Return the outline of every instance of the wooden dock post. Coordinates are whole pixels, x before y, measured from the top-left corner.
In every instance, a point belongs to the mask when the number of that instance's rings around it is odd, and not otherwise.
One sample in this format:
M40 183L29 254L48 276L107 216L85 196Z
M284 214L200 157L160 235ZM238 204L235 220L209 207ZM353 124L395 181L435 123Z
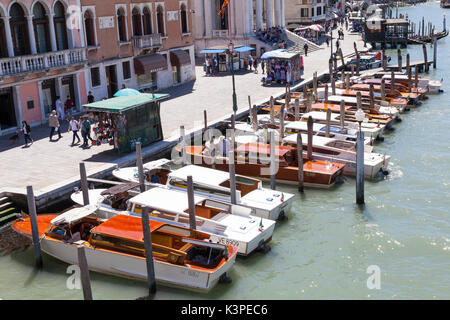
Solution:
M300 119L299 100L297 97L295 100L295 107L294 111L295 121L299 121Z
M270 98L270 119L272 124L276 123L275 122L275 118L274 103L274 99L272 95Z
M362 107L362 96L361 91L357 91L356 95L357 103L357 109L361 109Z
M402 72L402 57L401 50L399 49L397 49L398 61L398 71L401 72Z
M331 57L329 60L329 76L331 81L331 77L332 78L334 74L333 69L333 63Z
M30 218L31 227L32 235L32 240L34 248L35 264L38 269L42 269L43 264L42 260L42 256L40 244L40 240L37 219L37 214L34 194L32 186L27 186L27 193L28 211Z
M152 246L152 242L150 229L148 209L145 205L142 208L142 213L141 217L142 222L143 236L145 252L146 262L147 275L147 279L149 290L149 295L152 295L156 293L156 281L155 277L154 264Z
M89 193L87 177L86 169L85 164L84 162L80 162L79 166L80 172L80 181L83 198L83 203L84 205L88 205L89 203Z
M385 79L382 79L381 82L381 100L384 101L386 100L385 83Z
M187 191L189 210L189 224L191 231L191 236L193 236L193 230L196 230L196 214L195 209L194 190L193 179L191 175L190 175L188 176L187 177Z
M411 92L412 85L411 84L411 70L410 61L410 57L409 52L406 56L406 68L408 79L408 92Z
M327 104L328 102L328 84L325 85L324 98L324 103Z
M433 46L433 68L436 69L437 63L437 37L434 37Z
M344 127L345 113L345 102L346 101L342 100L340 102L340 127L342 131Z
M228 152L229 170L230 178L230 185L231 203L233 204L237 204L236 185L235 162L234 164L234 147L232 146L230 150Z
M360 74L360 56L358 52L356 59L357 68L356 71L356 75L359 76Z
M271 131L270 134L270 185L272 190L276 190L276 167L275 162L276 160L275 155L276 157L275 150L275 135L274 131Z
M352 63L351 68L351 77L355 76L354 75L354 66Z
M356 202L358 204L364 204L364 137L363 133L360 129L357 133L357 138L356 147L357 151L356 160Z
M328 137L329 137L330 131L331 112L331 109L327 108L326 115L326 127L325 136Z
M83 245L79 245L77 248L78 261L78 265L80 269L80 275L82 286L84 300L93 300L92 292L91 287L90 278L87 260L85 251L85 247Z
M136 142L136 163L138 170L138 174L140 186L140 191L142 192L146 191L145 178L143 164L142 151L140 142Z
M297 150L298 180L298 191L302 193L304 192L304 182L303 161L303 148L302 137L301 132L297 132Z
M314 122L312 117L310 116L309 115L307 122L307 134L308 138L307 151L307 159L310 160L312 159L312 155L313 137L313 126Z
M283 105L281 105L280 110L280 115L279 113L280 119L279 117L280 126L279 131L280 129L280 138L281 140L284 136L284 130L285 126L284 121L285 113L285 109Z
M417 88L418 86L418 65L415 65L414 70L414 87Z
M252 119L253 130L255 133L258 129L258 125L257 112L257 107L255 104L253 107L253 121Z
M425 72L428 72L429 70L429 68L427 58L427 52L426 45L425 42L422 46L423 49L424 61Z
M350 88L350 74L347 74L346 77L345 82L345 86L346 90L349 90Z
M369 89L370 106L371 109L374 109L374 88L373 84L370 84Z
M383 71L386 71L387 67L387 58L385 53L385 49L383 47L382 54L382 63Z
M336 95L336 88L334 76L332 76L331 79L331 85L332 91L332 95Z
M395 76L395 72L393 71L391 71L390 87L390 91L393 92L394 92Z
M208 128L207 121L207 110L204 110L204 132L203 134L204 138L203 140L204 142L208 141L208 136L207 138L206 133Z
M181 125L180 128L180 136L182 160L182 166L185 166L187 162L186 159L186 145L185 134L185 130L184 125Z
M314 102L317 102L317 85L318 87L317 80L317 72L315 71L313 75L313 84Z

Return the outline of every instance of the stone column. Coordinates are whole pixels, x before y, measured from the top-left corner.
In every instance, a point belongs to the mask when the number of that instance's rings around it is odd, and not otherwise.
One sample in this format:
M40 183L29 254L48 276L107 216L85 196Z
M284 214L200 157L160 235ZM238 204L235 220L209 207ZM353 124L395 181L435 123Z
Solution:
M15 105L15 109L17 126L20 127L21 123L23 119L22 104L20 92L20 89L21 85L17 85L13 87L13 100Z
M14 57L14 49L12 39L11 31L10 26L10 21L9 23L10 17L8 16L4 16L6 17L1 17L3 20L5 28L5 35L7 47L8 55L10 57Z
M36 43L34 31L33 18L33 16L32 15L28 15L27 17L26 15L27 21L28 31L30 46L31 54L37 54Z
M253 33L254 28L253 27L253 0L247 0L247 4L246 17L247 25L246 32L248 35Z
M275 26L280 26L281 24L281 5L280 0L274 0L274 10L275 22Z
M281 26L283 29L286 25L285 16L285 0L280 0L281 2Z
M266 27L269 28L273 27L273 0L265 0L266 8Z
M204 36L207 38L210 38L212 34L212 28L213 30L212 21L212 1L210 0L205 0L203 1L204 7L204 13L205 32Z
M40 81L37 81L38 90L39 100L41 111L41 122L44 123L45 119L46 119L45 114L44 97L43 95L42 84L42 80L38 80Z
M56 38L54 20L54 14L50 13L52 14L47 14L48 19L49 23L49 31L51 46L51 50L53 51L57 51L57 45Z
M264 0L256 0L256 29L262 29L263 25L263 18L262 1Z

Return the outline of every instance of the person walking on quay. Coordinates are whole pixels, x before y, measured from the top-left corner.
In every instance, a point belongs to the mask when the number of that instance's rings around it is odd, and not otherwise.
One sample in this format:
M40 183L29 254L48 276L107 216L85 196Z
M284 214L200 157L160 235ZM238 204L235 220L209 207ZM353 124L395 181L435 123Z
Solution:
M62 120L64 120L64 110L62 101L61 101L59 96L57 96L56 99L55 106L56 104L56 109L57 117L61 119Z
M339 49L340 42L338 38L336 41L336 53Z
M30 144L33 144L34 141L33 140L31 137L31 128L28 124L27 121L23 120L22 122L22 126L21 131L23 132L24 136L25 143L25 147L28 147L28 141L30 141Z
M68 94L65 104L65 110L68 117L67 117L69 120L72 115L73 102Z
M308 45L305 41L304 46L304 48L305 56L307 56L308 49Z
M348 18L346 18L345 21L345 27L348 32Z
M62 138L58 117L55 110L53 110L51 114L49 116L49 125L51 129L50 134L50 141L54 141L52 139L53 134L56 132L57 132L59 137L58 139Z
M252 71L253 63L254 65L254 60L252 56L250 54L249 59L249 63L250 71Z
M82 147L87 147L88 145L88 138L92 143L93 139L90 137L91 125L91 124L87 116L83 116L83 119L80 126L81 130L82 137L83 139L83 143Z
M205 66L206 64L206 74L207 76L210 75L211 71L211 62L209 57L206 57Z
M258 60L259 59L255 58L253 64L254 69L256 74L258 73L258 69L257 71L258 65Z
M79 136L78 135L79 128L80 126L77 120L76 121L72 115L70 118L68 132L71 131L72 131L73 135L72 146L75 145L75 138L77 138L77 145L81 141Z
M326 42L328 48L329 46L330 41L330 37L328 34L326 37Z
M263 60L262 59L261 64L262 74L266 73L265 72L265 61Z

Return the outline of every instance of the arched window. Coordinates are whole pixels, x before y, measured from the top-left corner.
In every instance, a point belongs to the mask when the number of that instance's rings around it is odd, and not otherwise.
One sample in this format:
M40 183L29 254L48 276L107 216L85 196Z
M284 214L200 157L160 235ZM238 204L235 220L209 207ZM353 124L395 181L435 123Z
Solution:
M126 22L125 13L122 7L117 10L117 20L119 36L119 41L124 42L128 41L127 40L126 29Z
M86 37L86 42L87 46L96 46L95 34L94 23L93 15L90 10L86 10L84 14L84 22Z
M186 6L187 5L183 4L181 6L180 12L181 26L181 30L183 34L186 33L188 33L188 26L187 17Z
M141 23L142 21L140 11L139 9L135 7L132 11L132 15L133 31L133 35L136 36L141 36L142 34L142 28Z
M8 52L7 48L6 39L5 28L4 21L3 17L0 17L0 56L1 58L6 57L8 57Z
M144 32L143 32L145 35L152 34L152 24L151 13L148 7L145 7L143 11L143 17L142 15L143 22Z
M162 7L163 6L158 6L157 9L157 21L158 33L164 36L165 35L164 24L164 11Z
M57 49L59 50L63 50L68 49L68 40L66 22L64 5L59 1L57 1L54 7L54 13L55 11L54 18L55 32L57 45Z
M13 40L14 54L16 56L30 54L30 47L29 42L27 22L23 8L18 3L14 3L11 7L9 15L10 15L10 24L12 39Z
M34 6L33 11L33 23L35 36L36 48L38 53L43 53L51 51L49 36L49 32L48 21L46 15L45 9L41 3L37 2Z

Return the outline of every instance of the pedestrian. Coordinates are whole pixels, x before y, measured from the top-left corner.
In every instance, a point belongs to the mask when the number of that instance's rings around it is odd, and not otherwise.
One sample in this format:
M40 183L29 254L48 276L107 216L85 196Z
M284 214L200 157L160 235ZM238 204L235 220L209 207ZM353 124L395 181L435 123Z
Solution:
M80 137L79 137L77 132L79 131L80 126L77 120L76 121L72 115L70 118L68 132L71 131L72 131L73 135L72 146L75 145L75 138L77 138L77 144L81 142Z
M210 71L211 67L211 62L209 57L206 57L205 63L206 67L206 75L209 75L211 70Z
M259 59L255 58L253 64L253 68L254 66L255 73L258 73L257 66L258 68L258 60Z
M60 126L59 122L58 117L55 110L53 110L51 114L49 116L49 125L51 129L50 134L50 141L52 141L52 137L55 132L57 132L59 137L58 139L62 138L61 132L60 130Z
M252 56L250 54L249 59L250 72L251 70L252 72L253 63L254 65L254 60Z
M340 43L338 38L336 41L336 51L340 50L339 49L339 45Z
M328 34L326 37L326 42L328 48L329 46L330 41L330 37Z
M214 74L218 73L218 62L216 57L214 57L213 60L213 72Z
M59 96L57 96L55 101L57 117L61 119L62 120L64 120L64 109L62 101L61 101Z
M86 115L84 116L80 126L81 130L82 137L83 139L83 143L82 147L87 147L88 145L88 138L92 143L93 139L90 136L91 126L90 122L87 116Z
M304 48L305 56L307 56L308 49L308 45L305 41L304 46Z
M265 62L263 59L261 62L262 74L266 73L265 72Z
M93 96L91 91L89 91L88 94L87 98L88 102L89 103L93 103L95 101L95 97Z
M22 121L22 126L21 130L23 133L24 134L25 146L26 148L28 145L28 141L30 141L30 144L33 144L34 141L33 140L31 137L31 128L25 120Z
M68 120L72 114L73 102L68 94L66 101L65 102L65 110L68 117L67 116Z
M345 21L345 25L347 32L348 30L348 18L346 18Z

